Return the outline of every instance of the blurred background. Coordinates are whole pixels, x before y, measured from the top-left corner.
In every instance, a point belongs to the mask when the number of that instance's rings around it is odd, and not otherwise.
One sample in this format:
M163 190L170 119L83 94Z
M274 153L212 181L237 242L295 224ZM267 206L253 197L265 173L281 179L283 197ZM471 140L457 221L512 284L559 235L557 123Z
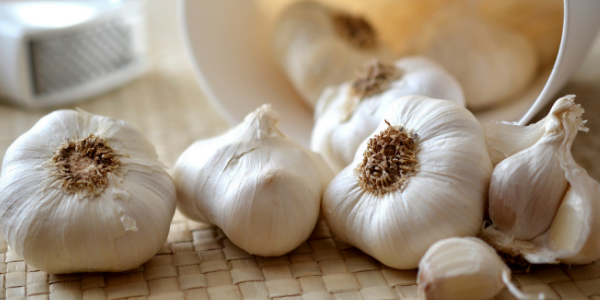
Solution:
M18 105L18 101L8 101L6 95L0 103L0 159L15 139L32 126L39 118L53 110L64 108L79 108L89 112L125 120L143 132L156 147L161 160L169 166L173 165L179 155L195 140L216 135L230 127L225 117L208 101L198 84L193 71L193 63L186 54L181 34L179 30L178 2L171 0L133 1L106 1L102 5L121 5L139 1L139 10L126 11L125 15L133 17L139 13L141 33L129 32L140 45L139 55L144 57L143 67L127 76L115 78L111 87L97 95L85 97L83 101L38 107L34 104ZM600 180L600 42L596 41L593 45L583 64L557 96L576 93L578 101L586 110L584 116L591 130L587 133L581 132L575 141L573 152L576 159L595 179ZM526 34L534 40L543 64L552 65L560 39L560 31L562 27L562 10L556 10L556 2L561 8L562 1L531 0L522 2L527 4L516 10L504 5L505 1L483 0L479 2L482 13L509 26L526 28ZM397 53L408 51L401 40L410 38L423 23L434 8L449 3L441 0L419 1L402 1L413 5L410 12L391 11L390 1L339 1L331 0L325 2L354 11L359 11L372 20L375 28L401 28L402 30L381 30L381 37ZM292 0L258 0L258 7L264 12L266 23L271 23L279 12ZM60 39L53 43L30 43L29 47L41 54L30 59L44 60L43 53L61 50L69 41ZM16 1L0 1L0 33L12 30L7 13L10 9L5 5ZM61 69L51 68L45 71L40 67L37 71L52 79ZM24 82L37 79L36 89L41 90L45 88L40 78L18 78ZM0 70L5 75L0 77L8 86L15 87L10 80L4 79L9 72ZM7 48L7 38L0 41L0 49ZM541 119L548 111L548 107L533 119ZM540 3L547 3L548 10L540 10ZM72 16L84 17L82 11L75 11ZM43 21L43 15L33 16L34 20ZM38 26L33 36L42 37ZM72 76L91 76L83 71ZM35 103L35 99L27 99L30 103ZM244 88L232 85L231 89ZM535 21L538 26L528 26ZM85 39L74 42L84 43ZM101 61L97 58L90 63ZM91 51L98 47L91 46ZM399 19L398 14L405 16ZM46 41L45 37L38 40Z

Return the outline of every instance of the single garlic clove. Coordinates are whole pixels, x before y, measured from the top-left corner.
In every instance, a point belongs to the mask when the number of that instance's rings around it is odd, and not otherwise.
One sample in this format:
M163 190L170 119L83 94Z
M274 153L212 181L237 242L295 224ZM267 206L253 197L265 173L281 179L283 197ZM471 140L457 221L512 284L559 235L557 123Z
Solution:
M377 127L390 104L402 96L413 95L420 95L433 98L450 100L464 106L464 97L460 86L455 79L434 62L424 57L415 56L401 59L392 64L384 63L378 60L371 60L362 67L353 80L336 87L330 87L323 94L319 100L315 114L316 123L311 138L311 149L321 154L332 167L336 173L352 162L357 148Z
M419 272L417 278L421 298L428 300L480 300L493 298L497 294L506 286L517 299L543 299L542 293L536 297L522 293L510 282L511 272L507 266L491 247L479 239L470 237L450 238L438 241L429 248L419 263Z
M324 217L335 236L369 254L388 266L403 269L416 268L421 257L430 246L437 241L448 237L475 235L483 219L484 203L492 170L481 127L472 114L462 106L446 100L438 100L420 96L406 96L392 103L376 131L360 146L352 163L335 176L327 188L323 197L322 212Z
M508 158L501 160L495 167L490 186L489 199L489 211L492 222L499 230L509 233L516 239L529 242L549 229L569 185L566 178L559 154L564 152L568 140L573 138L582 123L581 118L583 111L579 106L575 104L572 96L567 96L556 101L547 117L533 125L526 127L510 124L492 124L486 130L490 147L495 152L498 159L507 154ZM511 143L518 140L518 146ZM523 136L519 136L519 131L524 132ZM527 147L521 151L520 147Z
M264 105L245 118L243 122L221 136L195 142L180 157L175 165L173 175L178 194L178 206L181 212L193 219L210 222L220 227L228 238L239 247L253 254L264 256L275 256L284 254L294 249L308 238L317 221L322 193L332 176L331 172L320 156L302 147L282 134L276 127L277 115L269 105Z
M314 107L321 94L328 86L341 84L351 78L354 71L367 61L375 57L390 61L391 55L388 49L378 41L377 34L367 20L341 11L337 11L317 2L309 1L299 1L289 6L277 20L272 37L272 45L276 58L288 76L295 89L302 97L309 106Z
M510 155L497 165L493 176L501 176L500 180L492 178L492 182L505 182L503 189L521 193L521 197L526 196L525 203L504 201L504 206L509 206L510 210L520 212L515 216L511 217L506 208L494 202L501 187L490 189L490 213L494 224L482 230L482 236L500 251L507 253L519 259L523 258L531 263L555 263L559 262L578 264L591 263L600 257L600 242L596 238L600 233L600 184L588 175L586 171L574 161L570 149L578 131L587 131L582 120L583 109L574 102L574 95L569 95L561 98L554 103L548 116L537 123L527 127L505 124L489 127L486 131L487 136L493 136L489 141L493 149ZM523 236L516 235L520 231L502 225L509 223L512 218L524 227L529 223L530 228L525 228L530 233L542 223L546 224L550 222L549 228L530 241L522 240ZM510 142L520 141L519 146L531 144L531 140L520 140L519 132L523 132L525 137L534 139L543 130L541 137L530 147L515 154L510 153L520 150ZM525 174L512 173L514 177L523 178L522 180L508 180L502 171L509 168L508 164L515 164L511 168ZM553 198L559 193L560 180L564 177L568 184L566 194L557 201ZM546 193L546 199L536 197L520 186L531 187L540 194ZM529 152L538 154L520 159L516 159ZM543 159L550 155L554 160ZM553 196L548 191L556 191ZM512 192L499 192L506 195ZM556 165L561 169L557 170Z
M490 217L493 223L503 230L511 232L517 239L527 241L531 240L543 233L549 228L568 187L564 172L557 157L557 152L564 139L564 131L559 133L546 135L534 145L500 162L495 168L492 177L489 193L489 205Z
M538 66L538 58L533 43L525 36L504 26L483 19L474 11L458 5L441 10L435 14L419 34L415 38L412 52L427 56L440 64L459 81L464 91L468 108L477 110L484 109L507 100L516 95L527 87L535 77Z
M158 160L154 147L136 130L125 122L80 111L60 110L43 117L28 131L11 144L5 155L0 180L0 232L16 252L24 258L27 263L48 273L99 272L118 272L138 267L157 253L166 240L175 209L176 195L172 180Z

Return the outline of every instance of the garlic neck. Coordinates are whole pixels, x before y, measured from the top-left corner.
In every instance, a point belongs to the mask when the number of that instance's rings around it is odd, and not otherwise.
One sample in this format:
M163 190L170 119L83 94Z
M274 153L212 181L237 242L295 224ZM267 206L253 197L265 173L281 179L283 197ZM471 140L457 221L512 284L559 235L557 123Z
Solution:
M390 82L397 80L403 76L402 71L394 66L393 64L385 64L376 59L373 59L365 64L362 70L357 75L352 83L351 90L352 96L356 96L359 100L378 94L388 89Z
M392 126L386 121L389 127L382 131L369 140L367 148L363 155L363 160L356 170L358 174L360 186L371 193L378 195L383 195L389 192L400 191L406 186L408 178L416 174L417 170L418 161L415 153L417 134L409 134L405 132L403 127Z
M254 112L248 115L245 119L245 123L248 131L253 133L251 134L259 139L263 139L267 136L276 136L285 137L285 135L279 131L275 125L279 121L278 115L272 108L270 104L264 104Z
M344 13L335 13L331 15L334 26L338 35L354 46L360 49L366 50L375 48L377 45L377 41L375 32L371 25L363 18L354 16Z
M121 164L114 151L103 138L90 134L89 136L78 141L67 141L60 146L55 153L50 162L53 169L53 175L57 177L60 181L61 188L64 192L71 193L82 194L86 196L92 196L97 195L103 191L108 185L108 173L113 173L117 172Z

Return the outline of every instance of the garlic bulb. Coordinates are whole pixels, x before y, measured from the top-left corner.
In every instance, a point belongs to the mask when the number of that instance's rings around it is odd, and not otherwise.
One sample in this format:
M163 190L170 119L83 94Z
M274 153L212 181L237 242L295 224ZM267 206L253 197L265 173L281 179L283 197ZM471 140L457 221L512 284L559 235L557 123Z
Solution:
M354 161L333 178L323 196L322 213L334 235L346 242L355 246L390 267L404 269L416 268L423 254L435 242L448 237L475 235L483 219L484 205L492 169L482 129L473 115L465 108L451 101L432 99L421 96L404 96L390 105L377 129L357 151Z
M293 4L283 12L275 25L272 44L276 58L283 68L297 91L310 106L314 107L319 97L326 87L339 84L350 79L355 71L365 62L375 57L383 59L390 59L391 55L387 49L379 42L375 31L365 19L340 11L336 11L316 2L308 1L302 1Z
M245 118L243 122L221 136L195 142L179 158L174 168L174 179L178 195L178 203L180 211L192 219L209 222L219 226L233 243L250 253L263 256L275 256L284 254L294 249L309 237L317 221L322 193L332 175L326 164L319 155L303 148L282 134L275 125L278 117L269 105L264 105Z
M498 161L503 154L506 158L497 164L493 173L490 187L489 204L490 217L493 225L482 232L489 241L500 250L518 256L522 256L531 263L561 262L578 264L592 262L600 257L600 242L597 238L600 233L600 184L590 177L585 170L574 161L570 151L573 140L579 130L587 130L582 119L583 109L574 102L574 95L569 95L559 99L554 103L548 116L535 124L526 127L507 123L490 124L486 129L490 150Z
M438 241L428 249L419 264L418 280L420 299L431 300L474 300L491 299L505 287L518 299L544 299L544 295L540 293L538 297L523 294L510 282L511 271L491 247L479 239L470 237L450 238Z
M136 268L156 254L165 242L175 210L175 190L172 180L158 160L154 147L136 130L125 122L80 111L60 110L45 116L11 145L4 158L0 180L0 235L5 237L12 248L30 264L48 273L62 273L108 271L113 272Z
M431 21L416 38L413 51L424 55L439 63L451 74L456 77L463 89L468 107L476 110L486 108L514 96L528 86L533 79L537 72L538 60L534 46L528 38L521 34L501 25L486 21L467 9L456 7L452 7L441 11L432 17Z
M316 123L311 137L311 149L322 154L325 159L336 173L352 162L356 150L361 142L375 130L388 107L392 102L403 96L410 95L420 95L434 98L451 100L464 106L464 98L461 87L455 79L435 63L423 57L405 57L392 64L387 64L374 60L369 61L360 71L352 82L347 82L337 87L328 88L319 100L315 114Z

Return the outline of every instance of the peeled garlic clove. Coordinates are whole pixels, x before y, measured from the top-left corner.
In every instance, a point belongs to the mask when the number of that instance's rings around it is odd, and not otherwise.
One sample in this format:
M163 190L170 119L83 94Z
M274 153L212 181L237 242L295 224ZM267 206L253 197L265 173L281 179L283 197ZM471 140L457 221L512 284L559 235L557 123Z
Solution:
M475 235L483 219L484 205L492 169L485 143L483 132L475 117L465 108L451 101L431 99L421 96L405 96L391 104L378 128L357 150L355 159L331 181L324 194L322 207L323 215L334 235L347 243L355 246L390 267L404 269L416 268L420 259L427 249L437 241L448 237Z
M440 64L459 81L464 91L468 107L475 110L487 108L514 96L528 86L536 74L538 65L538 58L533 44L526 36L501 25L490 22L479 17L475 12L457 6L442 10L432 17L428 25L416 37L412 51L427 56Z
M284 254L294 249L308 238L317 221L322 193L332 175L326 164L319 155L303 148L283 135L276 127L277 115L269 105L264 105L248 115L242 123L220 136L195 142L180 157L175 165L173 175L178 194L178 203L180 211L192 219L209 222L220 227L228 238L239 247L253 254L264 256L275 256Z
M383 63L377 60L371 60L362 67L353 81L347 82L339 86L327 89L319 100L315 114L316 123L311 137L311 149L322 154L325 159L336 173L352 162L357 148L377 127L383 115L392 102L403 96L410 95L420 95L440 99L446 99L464 105L464 99L461 88L457 81L439 66L427 58L417 56L400 59L393 64Z
M319 97L326 87L339 84L350 79L354 71L361 66L364 62L376 57L386 60L391 58L391 53L379 42L376 32L366 19L343 12L331 9L319 3L310 1L300 1L289 6L282 14L275 25L272 40L273 49L276 57L296 89L308 105L314 107Z
M45 116L10 146L5 155L0 178L0 234L27 263L48 273L94 272L100 271L115 272L136 268L155 255L165 242L175 210L176 196L172 180L158 160L154 147L136 130L125 122L106 117L89 114L81 111L61 110Z
M450 238L438 241L429 248L419 263L419 271L418 276L419 292L423 299L430 300L467 300L488 299L492 298L506 286L511 293L518 299L544 299L542 293L538 297L523 294L510 282L511 271L491 247L477 238L466 237L462 238Z

